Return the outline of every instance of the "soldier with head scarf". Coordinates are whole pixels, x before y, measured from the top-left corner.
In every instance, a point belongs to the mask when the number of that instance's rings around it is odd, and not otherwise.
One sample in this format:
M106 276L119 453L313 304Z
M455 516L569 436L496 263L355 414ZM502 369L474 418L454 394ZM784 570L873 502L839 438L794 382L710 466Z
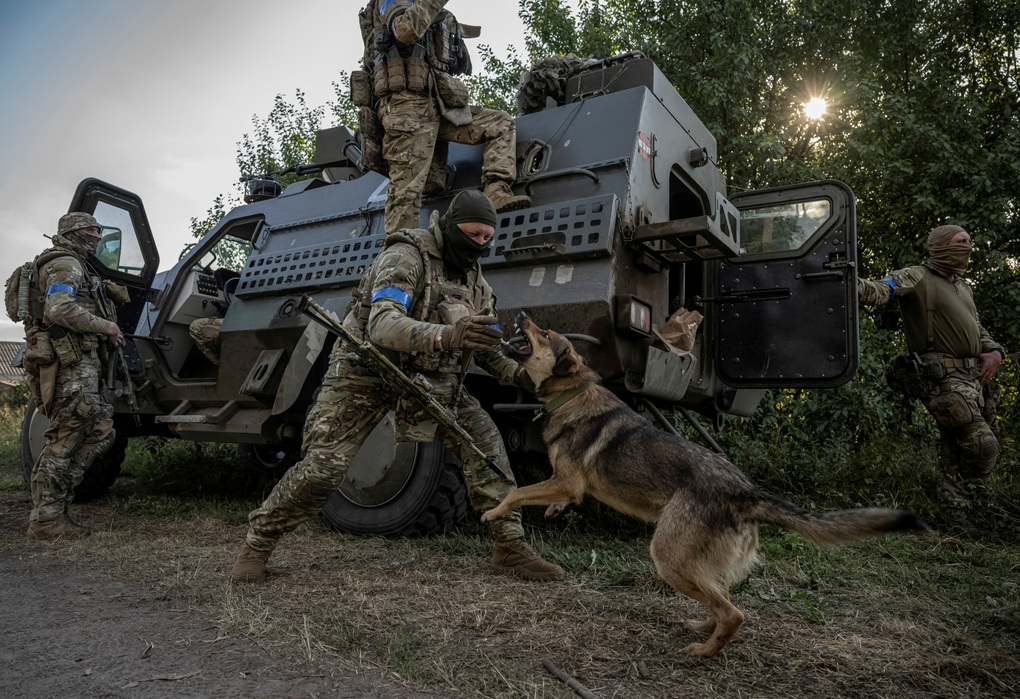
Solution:
M457 193L443 217L433 212L428 229L403 230L390 236L354 294L358 302L342 322L357 337L365 337L412 374L423 374L432 386L431 395L452 409L479 449L511 475L505 447L493 420L474 397L459 389L464 353L471 353L475 362L505 385L523 385L520 366L498 350L502 334L497 324L495 295L483 277L479 260L488 249L495 230L496 213L490 200L476 189ZM268 559L281 537L318 512L343 481L351 462L370 433L389 411L396 410L400 441L431 441L439 438L460 458L473 507L483 513L501 502L516 485L500 480L474 452L424 418L414 401L393 396L381 379L349 353L339 341L332 351L323 386L304 424L303 459L286 473L262 505L249 515L249 531L232 569L232 579L244 583L264 580ZM491 567L497 572L533 580L561 580L563 569L542 559L525 540L519 510L489 525L495 544Z
M91 464L109 448L114 440L113 409L100 390L100 346L107 343L115 348L124 344L123 334L115 321L115 308L100 309L104 296L119 304L127 300L127 289L101 280L87 263L99 243L101 227L94 217L86 213L73 212L60 217L52 247L35 258L36 273L30 319L26 321L26 337L29 344L25 360L30 386L38 408L51 422L45 433L45 444L33 468L31 482L33 505L27 535L34 539L77 538L88 536L90 530L68 518L67 511L75 489ZM100 284L108 284L105 295L98 293Z
M516 194L510 188L516 178L516 141L514 120L504 111L469 105L466 85L456 76L471 74L471 64L464 38L478 36L481 28L462 24L444 7L448 0L373 0L359 13L365 46L364 69L352 75L352 99L361 109L362 167L378 170L390 178L385 209L385 232L419 228L422 194L435 194L446 189L446 157L447 143L484 144L481 174L484 191L499 212L530 207L530 197Z
M884 304L894 297L899 300L908 355L914 362L905 362L906 371L915 371L913 378L895 370L889 376L893 386L915 385L912 397L919 398L937 422L940 435L941 494L951 523L970 528L984 516L985 484L996 463L999 447L994 431L996 403L1001 392L993 377L1006 354L980 323L971 288L963 276L969 264L972 247L970 234L958 225L942 225L931 230L928 237L929 259L923 264L895 271L878 281L858 279L858 296L862 303L875 306Z

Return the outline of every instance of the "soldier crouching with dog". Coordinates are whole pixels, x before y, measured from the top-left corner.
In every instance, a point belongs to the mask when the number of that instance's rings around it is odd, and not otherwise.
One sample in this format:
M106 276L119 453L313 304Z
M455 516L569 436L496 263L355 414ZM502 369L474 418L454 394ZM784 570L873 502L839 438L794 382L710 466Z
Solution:
M1000 391L993 377L1006 354L980 323L971 288L963 277L969 263L972 245L969 233L959 226L945 225L930 230L928 241L929 259L921 265L894 271L880 281L858 280L858 297L863 304L877 306L897 297L901 309L908 355L897 359L889 374L890 384L910 397L921 401L937 423L939 432L940 494L946 508L946 518L954 525L971 531L988 515L985 484L996 464L999 447L994 431L996 405Z
M24 362L31 393L40 411L50 419L44 446L32 470L31 489L33 504L27 536L32 539L82 538L90 534L89 529L73 521L66 513L74 492L90 465L114 443L113 409L100 390L101 347L107 342L115 348L125 343L119 325L106 318L116 318L113 307L99 308L107 296L115 304L128 301L125 288L100 279L86 262L99 243L101 228L95 218L87 213L73 212L60 217L52 246L34 260L34 278L27 295L29 302L24 317L27 347Z
M461 459L472 504L478 512L495 508L516 486L497 477L485 462L491 457L505 473L510 473L505 447L493 421L476 399L461 390L466 354L473 354L477 364L507 385L522 385L522 372L516 363L498 351L502 333L495 324L495 298L481 271L479 260L489 246L495 230L496 213L490 200L477 190L466 190L454 196L444 217L433 212L429 229L403 230L389 236L354 296L358 301L342 323L355 337L366 338L406 370L423 375L432 386L431 395L450 408L485 458L481 458L464 443L424 419L417 405L388 389L382 378L349 354L343 342L336 342L321 390L304 424L303 459L286 473L261 506L250 514L248 533L231 571L234 582L260 582L265 578L267 562L282 536L316 514L343 481L352 460L370 433L390 410L396 409L402 441L431 441L438 436ZM527 544L518 511L489 523L495 544L491 567L496 572L532 580L562 580L563 569L546 561Z

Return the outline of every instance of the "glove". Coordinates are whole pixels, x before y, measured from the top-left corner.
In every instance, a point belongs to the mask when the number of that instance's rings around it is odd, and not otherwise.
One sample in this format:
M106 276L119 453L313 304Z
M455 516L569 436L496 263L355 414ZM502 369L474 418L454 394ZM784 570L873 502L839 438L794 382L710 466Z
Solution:
M107 280L103 280L106 295L109 300L120 306L130 301L130 296L127 288L119 284L114 283Z
M459 320L453 325L445 325L441 331L440 344L444 350L467 350L490 351L497 347L502 338L502 332L497 328L492 326L497 322L496 316L469 316Z

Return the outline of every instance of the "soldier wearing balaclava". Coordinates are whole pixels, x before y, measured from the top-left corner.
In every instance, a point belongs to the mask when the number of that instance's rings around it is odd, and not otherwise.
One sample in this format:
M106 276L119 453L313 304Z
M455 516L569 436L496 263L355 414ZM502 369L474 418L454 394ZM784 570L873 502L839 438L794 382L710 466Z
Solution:
M940 435L939 458L942 497L948 525L973 533L991 526L985 484L996 463L999 447L994 432L996 406L1001 390L993 379L1005 351L980 324L971 287L964 278L973 248L969 232L957 225L943 225L930 230L927 241L928 259L920 265L897 270L878 281L858 279L858 297L864 305L880 306L895 298L899 302L908 354L894 362L888 373L890 385L921 401L937 423Z
M369 368L361 365L341 342L336 343L321 391L305 422L304 458L285 475L262 505L250 514L248 534L231 571L233 581L258 583L265 578L268 559L281 537L318 512L343 481L352 460L375 427L392 410L396 411L400 441L442 441L459 457L473 507L480 512L494 508L516 487L502 439L491 417L463 387L464 372L471 360L505 385L528 387L518 364L498 350L502 335L496 316L496 298L483 275L481 261L490 249L497 221L494 204L479 190L464 190L453 197L444 216L433 211L428 229L406 229L390 235L354 295L357 302L344 321L345 326L381 349L411 376L420 374L431 384L431 395L451 409L480 450L510 476L508 481L501 480L474 452L429 421L412 400L396 397ZM491 565L494 572L537 581L562 579L563 569L545 560L526 542L518 511L489 524L494 546Z
M51 422L45 433L45 444L32 470L31 487L33 505L27 535L33 539L79 538L90 535L88 528L73 521L67 514L75 489L91 464L109 448L114 441L113 410L100 389L101 367L99 353L101 345L119 347L125 341L117 323L107 318L116 318L114 306L100 308L99 304L108 304L97 291L102 281L87 263L100 239L101 226L90 213L72 212L60 217L52 247L36 257L31 319L27 320L25 368L37 407ZM127 300L127 290L115 285L116 291L109 294L121 302Z

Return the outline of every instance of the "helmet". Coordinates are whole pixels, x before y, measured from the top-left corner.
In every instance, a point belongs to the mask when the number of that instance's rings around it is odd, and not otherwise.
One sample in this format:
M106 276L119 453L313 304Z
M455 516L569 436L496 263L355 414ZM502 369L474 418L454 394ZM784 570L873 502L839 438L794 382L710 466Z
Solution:
M102 227L92 215L82 212L72 212L61 216L58 222L58 235L69 233L85 228L94 227L101 229Z

